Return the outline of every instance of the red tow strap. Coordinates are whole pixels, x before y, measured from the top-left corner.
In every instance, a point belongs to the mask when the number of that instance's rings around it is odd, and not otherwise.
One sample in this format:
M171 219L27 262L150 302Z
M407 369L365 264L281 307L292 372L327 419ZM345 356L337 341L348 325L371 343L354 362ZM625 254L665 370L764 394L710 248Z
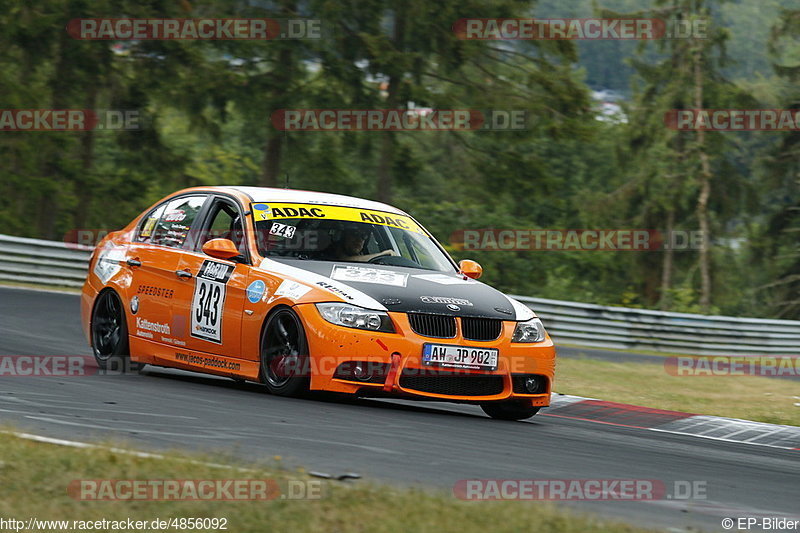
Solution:
M401 363L401 356L399 352L394 352L391 356L391 363L383 389L383 390L387 392L391 392L395 388L397 376L397 373Z

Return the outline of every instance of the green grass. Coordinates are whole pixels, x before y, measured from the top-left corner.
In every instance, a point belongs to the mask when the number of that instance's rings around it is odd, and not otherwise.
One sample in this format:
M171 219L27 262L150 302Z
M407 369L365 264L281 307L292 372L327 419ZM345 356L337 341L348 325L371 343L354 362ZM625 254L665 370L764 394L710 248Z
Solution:
M800 426L800 401L800 389L796 380L743 376L715 376L679 377L668 374L660 360L653 364L633 362L629 363L619 363L580 358L560 358L557 362L554 390L560 393L597 398L611 401L663 409L735 418L779 424Z
M187 517L206 517L227 518L229 532L394 532L469 533L536 531L543 533L561 533L642 532L646 530L593 517L578 515L542 502L465 502L454 498L451 492L388 487L359 481L345 483L322 480L322 497L317 500L274 500L259 502L236 502L224 501L178 502L124 501L102 502L78 501L67 495L66 488L73 479L243 479L312 480L301 471L281 468L280 462L270 458L270 465L246 471L232 467L214 467L187 460L220 462L227 459L217 456L190 456L177 453L162 459L136 457L106 449L78 449L24 440L5 433L0 435L0 517L26 520L30 518L61 520L113 520L126 519L151 521L156 518Z
M563 347L568 347L579 351L583 349L595 351L605 351L611 353L627 353L657 357L672 357L680 355L692 355L691 353L671 352L662 352L653 350L639 349L625 349L601 347L590 347L582 345L578 345L567 343L558 343L556 348Z

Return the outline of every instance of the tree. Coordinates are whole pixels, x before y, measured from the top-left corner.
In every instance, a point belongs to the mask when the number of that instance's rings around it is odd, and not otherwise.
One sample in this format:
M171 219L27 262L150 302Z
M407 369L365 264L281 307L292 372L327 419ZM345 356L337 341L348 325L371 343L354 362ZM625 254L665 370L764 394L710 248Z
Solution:
M800 231L800 154L800 132L795 130L782 134L779 143L766 154L765 161L767 185L774 192L767 197L772 203L770 216L761 238L767 244L760 247L765 259L759 266L768 270L776 279L763 288L769 291L773 311L778 317L795 319L800 318L800 248L797 237ZM800 10L783 10L779 22L772 29L769 47L775 71L779 78L779 95L783 108L800 111L800 92L797 85L800 80Z

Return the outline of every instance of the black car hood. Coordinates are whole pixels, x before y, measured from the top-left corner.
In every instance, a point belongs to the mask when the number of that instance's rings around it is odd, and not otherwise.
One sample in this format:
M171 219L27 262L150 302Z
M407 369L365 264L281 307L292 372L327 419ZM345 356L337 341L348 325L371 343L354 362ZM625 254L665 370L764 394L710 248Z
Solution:
M292 260L281 258L278 262L323 276L365 294L386 307L389 311L492 318L515 321L517 313L511 301L499 291L487 285L454 273L446 273L428 270L375 264L305 260Z

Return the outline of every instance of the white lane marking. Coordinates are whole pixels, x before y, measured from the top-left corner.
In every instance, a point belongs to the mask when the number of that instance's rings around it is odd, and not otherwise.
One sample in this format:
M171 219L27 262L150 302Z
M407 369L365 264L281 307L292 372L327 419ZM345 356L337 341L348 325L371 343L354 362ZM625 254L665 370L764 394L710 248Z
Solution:
M694 415L680 420L665 423L661 427L643 428L647 430L679 435L692 436L705 439L781 449L797 450L798 446L787 446L758 442L754 442L769 435L783 433L787 433L789 437L800 434L800 427L780 425L759 422L706 415ZM568 395L559 395L553 393L550 407L554 409L585 400L604 401L595 399ZM763 430L761 434L744 440L728 438L731 436L749 430ZM711 436L705 434L725 428L729 428L730 432L723 436ZM694 428L702 429L705 424L712 424L711 428L698 431L690 431ZM545 407L544 415L548 414Z
M83 411L106 412L113 411L114 414L127 414L151 417L172 418L177 418L197 421L198 417L180 415L160 414L138 411L123 411L113 410L114 404L109 404L108 408L98 408L78 407L72 406L81 404L77 402L65 402L54 405L46 403L42 403L15 397L0 398L0 403L4 400L9 400L13 403L17 403L34 407L54 409L67 409L71 411L78 410ZM66 405L68 403L74 405Z
M48 417L38 416L26 416L25 418L54 424L112 431L123 432L130 432L142 434L152 434L164 436L190 437L194 438L211 439L230 439L230 434L218 435L201 435L194 433L167 432L160 430L148 430L139 428L127 427L113 427L84 423L66 421Z
M775 434L782 433L792 433L785 428L781 428L765 433L763 433L747 439L743 442L749 442L757 440L762 438L771 436ZM732 436L731 434L726 437Z
M25 411L9 409L4 409L0 408L0 412L12 413L28 415L34 415L37 414L29 411Z
M550 409L563 407L568 405L582 401L590 400L595 401L599 401L596 399L562 394L554 393L551 396L551 405L542 409Z
M239 467L217 463L208 462L182 458L166 456L161 454L111 447L84 442L53 438L29 433L1 430L0 433L31 441L83 449L91 449L106 450L114 453L135 456L135 457L177 461L207 466L217 468L223 468L246 472L255 472L255 469Z
M322 443L345 447L350 447L380 453L395 455L406 455L405 453L384 448L356 444L338 441L323 440L315 438L291 437L283 435L270 435L270 438L274 438L305 442Z
M63 419L65 424L70 425L77 425L79 422L69 422L65 419L69 418L72 419L77 418L73 415L54 413L39 413L16 411L18 413L28 415L24 418L37 419L44 416L53 417L53 420L58 420ZM122 420L114 418L102 418L92 417L91 422L100 423L98 422L123 423L133 425L153 425L153 423L149 421L144 421ZM201 430L208 429L208 426L196 426L188 425L186 426L181 426L178 428L187 431L196 430ZM0 409L0 411L8 412L6 410ZM134 431L142 431L140 430L131 430ZM165 434L169 433L161 433Z
M63 395L57 394L45 393L41 393L29 391L24 391L24 394L29 395L43 396L47 396L57 398L63 398ZM7 395L10 397L16 397L12 395L19 394L19 391L0 391L0 395Z
M759 446L763 446L780 449L796 450L796 447L788 446L782 446L765 443L755 442L751 442L747 440L741 440L731 439L724 437L717 437L675 430L665 430L657 428L647 428L648 430L666 433L691 436L699 438L720 441L743 444Z

